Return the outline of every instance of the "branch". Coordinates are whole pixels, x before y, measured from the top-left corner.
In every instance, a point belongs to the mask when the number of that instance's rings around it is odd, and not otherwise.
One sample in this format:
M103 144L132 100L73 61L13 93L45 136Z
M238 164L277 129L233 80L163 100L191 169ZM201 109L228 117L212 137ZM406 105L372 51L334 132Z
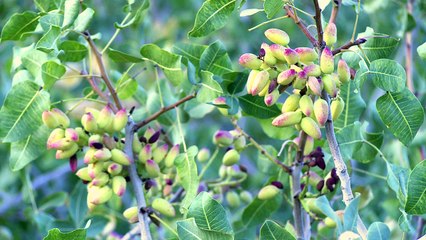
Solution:
M301 30L306 36L313 46L316 46L316 40L309 31L305 25L294 13L291 7L287 5L285 7L286 12L287 10L287 15L294 20L294 21Z
M406 61L405 62L405 66L407 74L407 86L411 92L415 93L414 92L413 78L412 63L413 58L412 57L412 43L413 45L412 36L412 32L410 31L411 32L406 32L405 36L405 57ZM412 14L414 0L409 0L406 6L408 14Z
M333 8L330 16L329 23L329 24L331 23L335 23L335 21L337 17L341 3L341 0L336 0L332 1L334 2Z
M161 109L149 117L142 121L138 123L134 124L134 131L136 131L142 127L146 125L157 118L164 113L196 97L197 93L196 92L183 98L178 101L177 102L166 107L161 108Z
M114 100L115 104L118 109L122 109L123 108L115 90L105 68L104 61L103 63L102 55L97 48L93 40L88 32L84 32L84 36L94 54L100 71L101 76L105 83L111 95Z
M315 9L315 14L314 18L316 23L317 33L318 40L316 45L320 51L321 52L325 45L324 41L323 40L323 31L321 19L321 11L322 11L319 6L318 0L313 0Z
M354 41L350 41L345 44L342 46L337 48L332 51L333 55L335 55L339 53L343 50L349 49L350 47L360 45L368 41L367 40L366 38L360 38Z
M134 136L134 123L130 116L125 129L125 142L124 151L131 159L131 163L128 168L129 174L130 179L133 186L134 192L137 202L138 210L139 208L138 216L141 233L141 240L150 240L152 239L150 231L149 232L148 216L144 209L146 208L146 203L144 195L143 185L142 181L137 173L136 164L134 160L132 145Z
M283 163L276 158L275 158L269 153L257 142L248 134L238 125L236 120L233 120L232 123L234 126L236 130L237 130L251 142L261 153L263 155L271 161L280 167L286 172L290 174L292 173L292 171L291 167L288 166Z

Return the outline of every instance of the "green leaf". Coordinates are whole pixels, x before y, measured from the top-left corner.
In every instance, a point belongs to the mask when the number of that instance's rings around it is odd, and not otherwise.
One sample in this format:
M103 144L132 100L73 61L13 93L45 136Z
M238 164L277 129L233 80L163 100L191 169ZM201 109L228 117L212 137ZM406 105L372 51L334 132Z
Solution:
M204 45L195 44L189 43L178 43L173 46L173 52L180 55L185 57L191 62L192 62L197 69L199 68L201 56L205 50L208 46Z
M78 15L74 22L74 30L78 32L84 32L88 27L93 16L95 12L92 8L86 8L85 10Z
M207 47L201 56L200 61L200 69L212 72L216 75L221 75L232 71L232 64L228 56L224 45L220 41L216 41Z
M343 128L336 132L336 137L337 141L339 144L341 152L345 159L347 159L351 158L355 151L356 151L361 147L362 143L361 130L361 126L360 122L356 122L354 123L349 125Z
M271 124L273 119L257 119L257 120L261 126L264 133L269 137L275 139L283 140L287 140L291 137L295 135L296 129L293 127L286 127L280 128L278 132L276 127Z
M188 34L188 36L193 37L202 37L207 35L225 26L228 19L234 10L236 4L236 0L206 0L201 7L197 13L194 25L192 30Z
M126 74L123 74L117 84L117 93L119 98L122 99L126 99L131 97L136 93L138 86L138 84L135 79L132 78L129 74L125 73Z
M194 219L195 218L188 218L190 219L180 220L182 221L177 221L177 230L179 238L179 239L192 240L218 240L216 239L225 240L230 240L234 239L232 235L226 234L221 233L217 232L202 230L198 228Z
M272 240L272 239L276 240L281 239L290 240L295 239L285 228L280 226L279 224L275 222L270 220L266 220L262 226L260 230L260 233L259 240Z
M207 71L203 71L202 70L201 75L202 80L200 84L201 86L196 97L198 101L202 103L209 102L215 99L224 93L219 83L213 79L213 73Z
M61 78L65 73L66 69L63 65L58 63L54 61L46 61L42 66L42 77L44 84L44 89L49 90L51 89L55 82Z
M426 42L417 47L417 52L419 56L423 59L426 59Z
M377 155L377 151L371 146L368 144L362 144L362 145L358 150L353 153L352 157L357 161L363 163L368 163L372 161L375 157ZM382 145L383 141L383 132L374 133L366 132L364 129L362 132L362 138L371 143L379 149Z
M326 216L331 218L337 225L337 230L338 236L342 231L342 223L340 219L330 205L330 204L326 196L321 196L315 200L315 204Z
M253 96L248 94L238 98L240 103L240 106L245 113L260 119L265 119L275 117L282 113L281 112L276 105L269 107L265 105L263 97Z
M42 12L48 12L52 10L58 9L59 8L61 4L61 0L34 0L34 2L37 8Z
M387 240L391 239L391 234L389 229L386 224L379 222L373 222L368 229L367 238L367 240Z
M412 221L412 216L407 214L404 210L400 208L401 215L398 220L398 225L400 226L401 230L405 232L410 233L414 232L415 230L411 223Z
M184 78L184 74L181 67L181 56L179 56L164 50L154 44L146 44L141 48L140 52L142 56L149 60L153 62L163 69L164 73L174 86L177 86L181 84Z
M366 104L361 95L354 82L350 80L350 82L342 85L340 89L340 96L345 103L345 105L342 113L339 117L334 123L335 127L342 128L358 120L366 108Z
M426 213L426 173L425 175L426 169L426 161L422 161L417 164L410 174L408 180L408 185L407 198L405 206L405 211L409 214L416 215L420 215Z
M62 30L58 27L53 25L51 25L50 28L37 43L36 45L36 49L44 52L48 53L52 51L56 48L56 43L58 38L59 38L61 31Z
M142 58L135 56L110 48L108 52L108 56L114 61L120 63L135 63L142 62L143 60Z
M243 229L252 227L262 223L267 218L273 214L280 206L282 201L282 197L283 196L279 195L269 200L261 200L256 197L244 210L242 216Z
M228 93L232 95L235 95L243 91L245 87L248 76L249 75L245 72L229 72L231 73L227 73L222 76L223 80L222 84L223 84Z
M77 229L73 231L65 233L61 232L58 228L50 229L47 236L42 239L45 240L57 240L61 239L62 240L82 240L86 239L86 229Z
M46 126L42 125L36 129L36 131L25 138L11 144L11 151L9 160L9 164L12 171L16 171L20 170L44 153L47 139L50 133L50 131Z
M371 79L373 80L374 85L386 91L393 92L397 92L401 91L405 88L406 80L406 74L404 68L397 62L393 60L387 59L379 59L371 62L370 67L363 75L364 78Z
M344 212L344 217L343 222L344 224L343 231L349 231L356 232L357 227L358 215L358 208L360 200L360 198L359 193L349 204L345 209Z
M267 18L270 19L276 15L279 11L283 11L284 1L282 0L265 0L264 4L263 4L266 15L267 13Z
M3 142L14 142L25 138L38 129L33 127L42 125L41 115L43 111L48 109L50 103L49 99L50 95L33 82L25 81L12 87L6 98L3 106L0 111L0 125L2 126L0 129L0 137L3 138Z
M401 205L404 205L407 194L407 183L409 172L409 170L405 168L400 167L394 164L386 162L387 170L387 182L389 187L395 192L398 199Z
M65 201L67 200L68 196L69 195L65 192L56 192L42 199L38 205L40 210L43 211L53 208L58 207L65 205Z
M387 92L377 100L376 105L380 117L389 130L405 145L407 145L412 141L423 122L424 116L424 111L422 106L418 99L406 88L400 92L392 93Z
M42 64L46 62L48 58L48 55L44 52L33 49L23 54L21 61L22 61L22 65L30 72L32 76L34 76L36 82L41 84L42 86L42 81L41 77L42 73Z
M201 192L194 200L191 205L189 209L187 217L189 218L193 217L198 227L203 230L218 232L226 234L233 234L232 228L227 218L226 212L222 205L214 199L206 192Z
M67 40L62 42L59 46L59 50L63 50L63 53L58 56L59 59L64 62L76 62L80 61L85 58L88 53L88 50L85 45L82 44L76 41Z
M199 149L195 146L191 146L193 147L188 148L186 153L179 154L177 158L175 159L174 164L176 166L177 174L180 179L182 186L185 190L186 193L184 198L181 203L180 211L183 213L188 212L188 208L195 197L196 197L199 183L197 166L194 159Z
M53 12L49 12L49 13L43 16L39 19L39 22L43 30L45 31L49 30L51 26L55 26L60 28L63 21L63 15L59 13Z
M76 228L82 227L88 211L87 202L87 190L85 185L80 181L75 185L75 186L70 196L70 203L68 209L68 210Z
M7 21L2 30L1 35L1 41L14 40L20 40L25 33L33 32L36 28L38 24L38 21L40 17L36 12L27 11L23 13L16 13Z
M78 0L65 0L64 11L64 19L62 25L63 28L67 27L73 24L79 13L80 7L80 1Z

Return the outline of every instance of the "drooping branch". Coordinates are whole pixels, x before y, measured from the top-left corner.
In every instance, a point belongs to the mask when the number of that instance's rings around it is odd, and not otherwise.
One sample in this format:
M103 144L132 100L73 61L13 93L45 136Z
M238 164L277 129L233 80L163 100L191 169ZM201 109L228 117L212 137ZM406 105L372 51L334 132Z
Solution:
M350 41L340 47L337 48L332 51L333 55L335 55L343 51L344 50L351 48L349 47L360 45L366 42L368 40L365 38L360 38L356 40L352 42L353 41Z
M295 15L291 7L291 6L286 5L285 8L286 12L287 10L287 15L292 19L306 36L313 46L316 46L316 40L309 31L305 25L300 19L297 15Z
M405 67L407 75L407 87L408 87L410 91L414 93L413 76L413 58L412 54L413 36L412 31L407 31L405 34ZM408 0L406 6L408 14L412 14L413 10L413 6L414 0Z
M334 2L332 11L330 16L329 23L329 24L331 23L335 23L335 21L337 17L341 3L341 0L336 0L332 1Z
M314 5L315 9L315 16L314 18L316 23L317 35L318 35L317 38L318 40L316 45L315 46L321 51L325 45L324 41L323 40L323 31L321 18L321 14L322 10L321 10L319 5L318 0L313 0Z

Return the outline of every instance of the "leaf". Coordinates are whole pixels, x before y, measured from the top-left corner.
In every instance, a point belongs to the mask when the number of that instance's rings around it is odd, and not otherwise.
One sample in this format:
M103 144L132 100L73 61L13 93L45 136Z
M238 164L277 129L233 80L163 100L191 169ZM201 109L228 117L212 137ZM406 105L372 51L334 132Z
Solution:
M6 98L3 106L0 111L0 125L2 126L0 129L0 137L3 138L3 142L14 142L25 138L38 129L33 127L42 125L41 115L43 111L48 109L50 103L49 99L50 95L33 82L29 81L25 81L12 87Z
M192 29L188 34L188 36L193 37L202 37L207 35L225 26L228 19L234 10L236 4L236 0L206 0L198 11L196 16L194 25Z
M372 79L375 86L380 88L386 91L393 92L397 92L401 91L405 88L406 80L406 74L404 68L397 62L393 60L387 59L379 59L371 62L369 70L367 72L363 73L363 77L370 79Z
M218 240L216 239L225 240L232 240L234 236L230 235L216 232L202 230L198 228L193 217L188 219L182 220L181 221L177 221L177 230L179 238L179 239L192 240Z
M264 5L263 3L264 9L268 19L270 19L275 16L278 12L283 10L284 2L283 0L265 0Z
M62 27L63 28L67 27L73 24L75 20L79 13L80 7L80 1L78 0L65 0L64 9L64 18L63 22Z
M408 186L407 197L405 207L405 211L409 214L416 215L420 215L426 213L426 173L425 175L426 169L426 161L422 161L417 164L410 174L408 180Z
M197 100L202 103L209 102L215 99L224 93L219 83L213 79L213 75L211 72L205 71L201 71L201 76L202 80L200 84L201 85L200 89L197 94Z
M34 2L36 6L40 11L44 12L48 12L52 10L58 9L61 3L61 0L34 0Z
M61 78L65 73L66 69L63 65L58 63L54 61L46 61L42 66L42 77L44 84L44 89L49 90L51 89L55 82Z
M41 200L39 204L39 208L42 212L43 211L53 208L58 207L65 205L65 201L67 200L68 196L69 195L65 192L56 192L54 193L49 195Z
M60 28L63 21L63 15L59 13L53 12L49 12L49 13L43 16L39 19L39 22L43 30L45 31L49 30L51 26L55 26Z
M179 56L164 50L154 44L146 44L141 48L140 52L142 56L149 60L153 62L163 69L164 73L174 86L177 86L181 84L184 78L183 72L181 68L181 56Z
M108 52L108 56L114 61L120 63L135 63L142 62L143 60L142 58L135 56L110 48Z
M178 43L173 46L173 52L174 52L187 58L188 58L188 60L192 62L197 69L199 68L201 56L205 50L208 46L204 45L195 44L189 43Z
M70 196L70 203L68 209L68 210L76 228L83 227L83 223L87 214L88 210L87 203L87 190L84 184L80 181L75 185L75 186Z
M318 0L319 5L320 9L324 10L329 4L331 1L332 0Z
M27 11L23 13L16 13L10 17L10 18L6 23L3 28L1 34L1 41L14 40L20 40L25 33L33 32L36 28L38 24L38 21L40 17L36 12Z
M276 240L281 239L290 240L295 239L287 230L275 222L270 220L266 220L262 226L260 230L260 233L259 240L272 240L272 239Z
M222 76L223 80L222 84L224 85L224 89L226 89L229 94L234 95L235 95L243 91L245 87L248 76L249 75L245 72L229 72L231 73L227 73Z
M92 8L86 8L85 10L78 15L74 22L74 31L80 32L84 32L88 27L93 16L95 12Z
M295 135L296 129L293 127L286 127L280 128L278 132L276 127L271 124L271 123L273 119L257 119L257 121L260 125L261 126L264 133L269 137L275 139L283 140L287 140L293 136Z
M263 9L257 9L253 8L251 9L246 9L240 12L240 17L244 17L251 16L259 12L263 12L265 10Z
M415 230L411 223L412 217L413 216L408 215L404 210L400 208L400 212L402 213L398 220L398 225L400 226L401 230L405 232L410 233L414 232Z
M80 61L85 58L88 52L88 50L85 45L82 44L76 41L67 40L62 42L59 46L59 50L63 50L63 53L58 56L59 59L64 62L76 62Z
M386 224L379 222L373 222L368 229L367 238L369 240L387 240L391 239L391 234L389 229Z
M57 239L66 240L82 240L86 239L86 229L77 229L73 231L65 233L61 232L58 228L50 229L47 236L42 239L45 240L59 240Z
M387 182L389 187L395 192L398 199L401 205L404 205L406 199L407 191L407 183L409 172L409 170L405 168L400 167L394 164L386 162L387 172Z
M46 62L48 58L47 54L41 51L40 51L33 49L23 54L21 61L22 61L22 65L31 73L31 75L35 77L37 83L40 83L41 86L42 84L41 74L42 70L42 64Z
M282 197L283 196L279 195L269 200L261 200L256 197L244 210L242 215L243 229L251 227L262 223L265 219L272 215L280 206L282 201Z
M44 52L48 53L52 51L56 48L56 43L58 38L59 38L61 31L59 27L52 25L51 24L50 28L37 43L36 45L36 49Z
M377 154L377 152L373 147L366 143L367 144L362 144L362 145L358 150L353 153L352 157L357 161L363 163L368 163L372 161L375 157ZM383 141L383 132L373 133L368 132L364 130L362 132L362 138L371 143L379 149L382 145Z
M417 48L417 52L420 57L420 58L425 59L426 59L426 42L424 42L424 43L418 46Z
M338 236L342 231L342 223L340 219L333 209L331 207L329 202L327 198L323 195L315 200L315 204L326 216L331 218L337 225L337 230Z
M263 97L253 96L247 94L238 98L240 103L240 106L245 113L251 116L253 116L260 119L265 119L275 117L282 113L281 112L276 105L274 105L270 107L266 106L264 102Z
M361 126L360 122L356 122L343 128L336 132L336 137L337 141L339 144L341 152L345 159L351 158L355 151L356 151L362 146Z
M122 75L122 76L118 82L117 85L117 93L119 98L122 99L127 99L131 97L136 93L138 86L138 84L135 79L134 79L128 74L126 73Z
M186 153L179 154L177 158L175 159L174 164L176 166L177 174L186 193L184 198L181 203L180 211L183 213L187 212L192 200L196 197L198 189L198 185L199 183L197 166L194 159L199 149L195 146L191 146L193 147L188 148Z
M227 218L226 212L222 205L214 199L206 192L201 192L194 200L191 205L188 212L187 217L192 218L193 217L197 225L200 229L205 230L227 234L233 234L232 228Z
M232 71L232 65L230 60L226 52L225 46L218 40L207 47L202 54L200 58L200 69L212 72L216 75L222 75L223 73L227 73Z
M356 85L353 81L349 81L351 82L342 85L340 89L340 96L345 103L344 108L342 113L339 117L334 123L335 127L342 128L358 120L366 108L366 104L361 95L359 90L357 89Z
M12 171L16 171L20 170L34 160L40 156L46 151L45 148L47 139L50 133L50 131L46 126L42 125L36 129L36 131L20 141L14 142L11 145L11 151L9 160L9 164Z
M349 231L356 232L357 227L358 215L358 208L360 200L360 198L359 193L346 207L344 211L344 217L343 222L344 224L343 231Z
M380 117L389 130L405 145L407 145L412 141L423 122L424 116L424 111L422 106L418 99L406 88L400 92L392 93L387 92L377 100L376 105Z

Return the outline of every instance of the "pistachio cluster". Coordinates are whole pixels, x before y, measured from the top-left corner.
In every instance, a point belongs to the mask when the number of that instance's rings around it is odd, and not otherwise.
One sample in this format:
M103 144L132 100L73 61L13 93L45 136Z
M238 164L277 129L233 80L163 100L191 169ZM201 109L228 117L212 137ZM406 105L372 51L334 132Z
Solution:
M331 22L324 30L324 39L327 45L319 56L315 48L301 47L293 49L288 47L290 39L287 33L279 29L269 29L265 31L265 35L273 44L262 43L259 54L245 53L240 57L239 62L241 66L251 69L246 86L247 92L252 95L262 96L266 105L271 106L277 102L282 92L291 86L294 90L286 99L281 107L282 114L272 120L272 124L277 127L286 127L293 126L304 131L309 136L315 139L321 139L321 127L325 125L330 110L333 120L336 120L343 111L344 103L339 94L339 89L341 85L349 81L351 77L350 69L345 61L341 58L338 62L336 72L333 54L330 48L336 41L336 26ZM332 98L330 106L320 95L324 89Z

